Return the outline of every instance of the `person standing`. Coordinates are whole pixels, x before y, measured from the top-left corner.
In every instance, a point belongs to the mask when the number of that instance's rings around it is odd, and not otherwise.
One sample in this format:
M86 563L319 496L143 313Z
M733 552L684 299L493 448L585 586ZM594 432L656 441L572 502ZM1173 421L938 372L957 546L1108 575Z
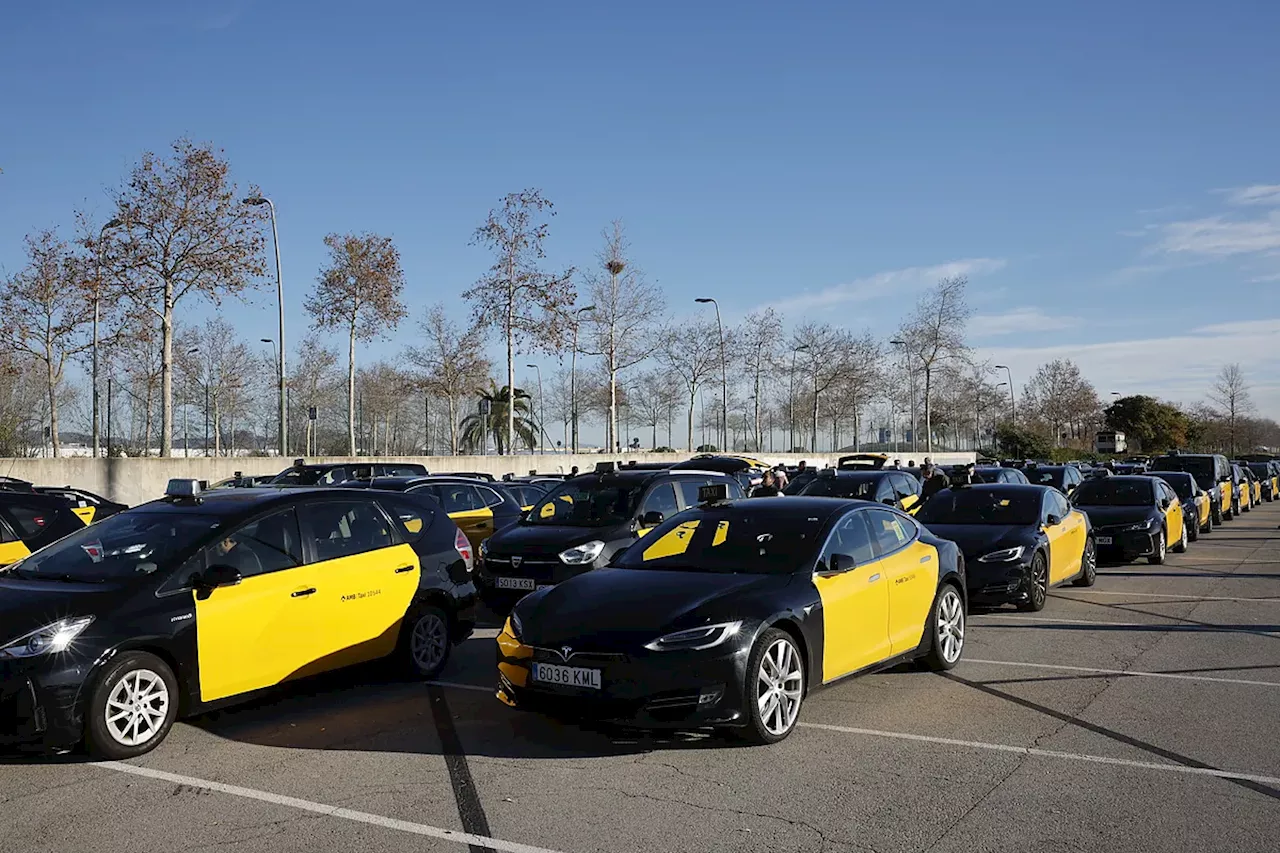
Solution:
M778 496L780 492L774 472L772 470L768 470L764 473L763 482L752 491L751 497L769 497Z

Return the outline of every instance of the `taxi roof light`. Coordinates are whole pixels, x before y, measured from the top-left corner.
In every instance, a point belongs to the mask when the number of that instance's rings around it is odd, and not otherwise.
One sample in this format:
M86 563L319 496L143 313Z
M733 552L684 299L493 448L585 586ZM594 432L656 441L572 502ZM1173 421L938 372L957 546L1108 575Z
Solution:
M201 494L208 485L205 481L183 478L173 478L168 481L165 492L166 497L177 499L192 499L199 500Z
M706 504L729 500L729 486L724 483L701 485L698 490L698 502Z
M596 474L608 474L617 472L619 469L619 463L616 461L611 461L607 462L597 462L594 469Z

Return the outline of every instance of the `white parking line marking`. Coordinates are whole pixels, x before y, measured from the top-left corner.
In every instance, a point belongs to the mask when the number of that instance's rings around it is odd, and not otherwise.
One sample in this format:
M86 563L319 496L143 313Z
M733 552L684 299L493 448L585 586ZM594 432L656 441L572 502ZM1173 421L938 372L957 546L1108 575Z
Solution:
M1280 688L1280 683L1267 681L1251 680L1209 676L1141 671L1135 671L1050 664L963 658L961 663L993 666L1020 667L1115 675L1122 676L1144 677L1194 681Z
M472 845L506 853L558 853L550 849L411 822L254 789L186 776L122 762L99 762L91 766L249 799L354 822L378 826L397 831L465 845Z
M425 682L429 685L489 693L495 692L496 688L487 686L437 680Z
M988 627L996 627L989 624L973 621L977 619L1001 619L1036 622L1050 624L1070 624L1104 626L1115 628L1134 628L1180 630L1187 630L1207 627L1189 622L1155 622L1149 623L1087 620L1068 618L1027 616L999 613L986 613L971 618L971 623ZM1280 632L1251 631L1254 635L1280 637ZM1216 627L1210 624L1208 628Z
M1071 595L1092 595L1122 597L1166 598L1194 601L1228 601L1280 603L1280 597L1241 597L1219 596L1201 596L1197 595L1168 593L1169 594L1086 590L1070 590ZM1060 595L1062 591L1055 591L1055 596L1066 598L1072 597Z
M849 734L895 739L1008 753L1035 757L1054 758L1190 775L1206 776L1224 779L1248 781L1266 785L1280 787L1280 777L1162 763L1140 761L1012 745L962 740L933 736L848 727L830 724L799 722L797 727Z

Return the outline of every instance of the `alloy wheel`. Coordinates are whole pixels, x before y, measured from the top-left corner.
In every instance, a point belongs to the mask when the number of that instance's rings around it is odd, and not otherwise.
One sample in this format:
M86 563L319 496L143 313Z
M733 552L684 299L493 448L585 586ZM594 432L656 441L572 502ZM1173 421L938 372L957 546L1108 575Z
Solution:
M959 595L954 588L948 587L942 594L938 607L937 630L937 639L941 647L941 656L946 663L951 664L958 660L963 650L965 626L964 607Z
M1047 578L1047 562L1042 559L1033 560L1030 594L1033 607L1038 610L1042 608L1047 598L1048 583Z
M416 666L423 672L430 672L440 665L446 654L448 641L448 628L436 612L426 612L414 623L410 638L410 652Z
M104 711L106 730L117 743L129 747L136 747L147 743L161 731L167 718L171 699L168 688L160 675L150 669L137 669L125 673L111 691L107 699Z
M761 658L758 674L756 695L761 722L766 730L775 737L785 735L795 724L802 700L804 684L803 666L798 651L790 641L780 637L772 643Z

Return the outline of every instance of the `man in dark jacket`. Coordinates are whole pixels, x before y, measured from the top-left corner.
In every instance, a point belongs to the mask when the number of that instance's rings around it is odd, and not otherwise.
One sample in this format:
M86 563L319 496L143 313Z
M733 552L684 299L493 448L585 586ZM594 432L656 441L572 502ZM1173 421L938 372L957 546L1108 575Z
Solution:
M922 470L922 485L921 502L927 502L931 497L949 486L949 480L945 473L931 464L926 463Z

